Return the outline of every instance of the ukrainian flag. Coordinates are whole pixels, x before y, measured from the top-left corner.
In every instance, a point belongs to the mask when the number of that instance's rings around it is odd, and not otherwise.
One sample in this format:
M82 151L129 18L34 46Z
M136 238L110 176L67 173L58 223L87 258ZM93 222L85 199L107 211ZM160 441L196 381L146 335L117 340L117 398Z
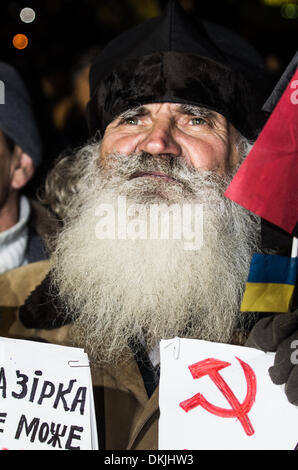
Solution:
M254 254L251 263L250 270L242 302L240 309L243 313L244 311L267 312L289 312L294 291L298 267L298 257L287 257L275 255L258 254Z

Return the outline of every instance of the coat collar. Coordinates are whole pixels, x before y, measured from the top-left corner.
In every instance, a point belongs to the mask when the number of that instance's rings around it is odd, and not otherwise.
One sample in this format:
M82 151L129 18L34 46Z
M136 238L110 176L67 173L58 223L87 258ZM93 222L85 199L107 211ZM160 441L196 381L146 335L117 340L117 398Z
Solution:
M0 276L0 307L19 307L24 304L28 296L35 288L39 284L43 281L49 269L49 260L45 260L34 263L28 264L13 270L8 271Z

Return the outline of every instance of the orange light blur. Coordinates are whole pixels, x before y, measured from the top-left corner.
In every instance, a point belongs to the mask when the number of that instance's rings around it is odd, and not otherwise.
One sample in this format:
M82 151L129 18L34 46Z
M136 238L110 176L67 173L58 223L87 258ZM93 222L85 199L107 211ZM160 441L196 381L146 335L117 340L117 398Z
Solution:
M17 49L24 49L27 47L28 43L28 39L26 35L22 34L16 34L13 38L13 46Z

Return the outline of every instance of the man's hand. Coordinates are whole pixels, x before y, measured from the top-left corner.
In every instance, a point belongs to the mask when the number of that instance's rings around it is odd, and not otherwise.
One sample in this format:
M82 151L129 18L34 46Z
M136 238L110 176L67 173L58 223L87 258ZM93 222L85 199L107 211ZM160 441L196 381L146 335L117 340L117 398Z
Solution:
M298 350L298 310L292 313L285 313L277 314L261 319L254 327L249 336L245 346L253 347L268 352L276 352L275 358L273 366L269 368L269 374L274 384L285 384L285 393L290 403L298 406L298 351L296 354L294 349Z

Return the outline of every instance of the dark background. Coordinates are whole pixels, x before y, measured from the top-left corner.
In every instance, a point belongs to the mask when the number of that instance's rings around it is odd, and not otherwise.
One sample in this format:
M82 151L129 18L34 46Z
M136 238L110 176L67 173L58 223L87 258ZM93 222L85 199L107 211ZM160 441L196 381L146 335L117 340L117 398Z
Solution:
M62 139L63 129L57 125L55 118L55 109L68 96L72 94L71 78L77 61L80 55L90 48L99 50L111 39L120 32L134 25L159 14L167 0L29 0L0 1L0 59L13 65L18 69L25 81L31 95L44 146L44 163L35 179L42 180L43 176L65 144L72 146L76 144L68 132ZM298 17L298 0L180 0L181 5L195 15L229 27L249 40L263 57L269 72L268 90L272 88L293 56L297 49ZM32 7L36 13L36 18L32 23L26 24L21 21L19 14L23 7ZM13 36L18 33L26 34L29 40L28 46L22 50L17 50L12 43ZM86 131L82 128L82 140ZM74 126L73 134L77 133Z

